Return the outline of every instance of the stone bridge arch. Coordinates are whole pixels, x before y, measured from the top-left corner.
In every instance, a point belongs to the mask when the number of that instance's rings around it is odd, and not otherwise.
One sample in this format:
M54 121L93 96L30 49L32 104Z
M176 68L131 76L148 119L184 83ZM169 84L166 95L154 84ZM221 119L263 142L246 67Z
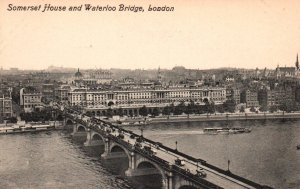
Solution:
M188 185L184 185L178 188L179 189L201 189L201 188L194 186Z
M98 140L103 140L101 141L105 142L105 138L100 134L95 132L93 132L91 136L91 140L93 141Z
M111 153L118 152L124 152L127 156L129 160L129 166L131 162L130 163L131 159L130 152L124 147L118 144L114 143L110 146L109 152Z
M87 131L86 127L82 125L78 125L77 128L78 133L79 132L83 132Z
M73 123L75 122L71 119L66 119L65 122L67 126L75 124Z
M138 160L136 162L136 169L141 169L143 166L148 165L152 165L153 168L155 168L159 171L161 176L162 176L162 180L165 181L167 178L166 174L163 168L162 168L157 164L151 161L146 158L142 157L143 158L138 158ZM147 167L150 168L151 168L151 167Z
M188 180L181 176L175 176L175 182L174 189L204 189L204 187L202 187L196 184L195 183Z

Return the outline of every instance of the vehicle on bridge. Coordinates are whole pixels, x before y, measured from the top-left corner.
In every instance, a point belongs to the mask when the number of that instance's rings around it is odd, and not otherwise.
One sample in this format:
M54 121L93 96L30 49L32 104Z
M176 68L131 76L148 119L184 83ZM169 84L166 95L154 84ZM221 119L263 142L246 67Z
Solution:
M124 139L124 134L123 133L119 133L117 137L121 139Z
M137 142L135 142L134 146L139 148L143 148L142 147L141 143Z
M157 151L148 146L144 146L144 148L143 148L147 153L151 155L155 155L157 152Z
M207 176L206 172L202 169L204 168L201 168L195 171L197 172L196 175L203 178Z
M143 137L139 137L135 140L138 142L143 142Z
M105 129L107 133L111 133L113 131L109 128L107 128Z
M135 139L135 135L133 134L131 134L130 137L131 139Z
M185 165L185 161L178 158L178 159L175 160L175 164L179 166L184 166Z

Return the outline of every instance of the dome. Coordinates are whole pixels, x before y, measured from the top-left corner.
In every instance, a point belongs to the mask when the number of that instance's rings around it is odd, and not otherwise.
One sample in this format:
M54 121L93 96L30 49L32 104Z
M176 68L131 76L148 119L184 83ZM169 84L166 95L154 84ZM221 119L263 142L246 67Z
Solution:
M79 71L79 67L78 70L75 74L75 77L82 77L83 76L81 72Z

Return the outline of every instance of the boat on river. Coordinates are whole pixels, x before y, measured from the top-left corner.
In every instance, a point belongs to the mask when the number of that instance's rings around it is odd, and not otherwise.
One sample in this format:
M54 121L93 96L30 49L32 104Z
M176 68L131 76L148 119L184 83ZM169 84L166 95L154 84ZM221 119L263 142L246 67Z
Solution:
M51 130L55 129L55 126L52 126L48 124L42 124L36 125L26 124L22 125L17 124L10 126L0 127L0 134L7 134L20 133L33 132L44 131Z
M232 128L226 127L214 127L212 128L204 128L203 132L205 133L203 134L210 134L214 135L219 134L234 134L247 133L251 132L251 129L250 128L236 127L230 127Z

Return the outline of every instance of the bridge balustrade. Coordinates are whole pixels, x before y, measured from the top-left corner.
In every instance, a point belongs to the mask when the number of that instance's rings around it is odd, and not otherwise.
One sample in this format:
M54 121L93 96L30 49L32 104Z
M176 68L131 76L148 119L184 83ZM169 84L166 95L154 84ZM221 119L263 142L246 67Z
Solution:
M263 188L265 187L261 185L247 179L234 174L229 171L225 170L222 169L207 163L201 163L205 166L218 172L235 179L247 184L256 188Z
M223 189L223 188L216 185L202 178L187 171L175 165L172 165L172 170L181 175L187 179L194 182L199 184L204 187L207 187L213 189Z

